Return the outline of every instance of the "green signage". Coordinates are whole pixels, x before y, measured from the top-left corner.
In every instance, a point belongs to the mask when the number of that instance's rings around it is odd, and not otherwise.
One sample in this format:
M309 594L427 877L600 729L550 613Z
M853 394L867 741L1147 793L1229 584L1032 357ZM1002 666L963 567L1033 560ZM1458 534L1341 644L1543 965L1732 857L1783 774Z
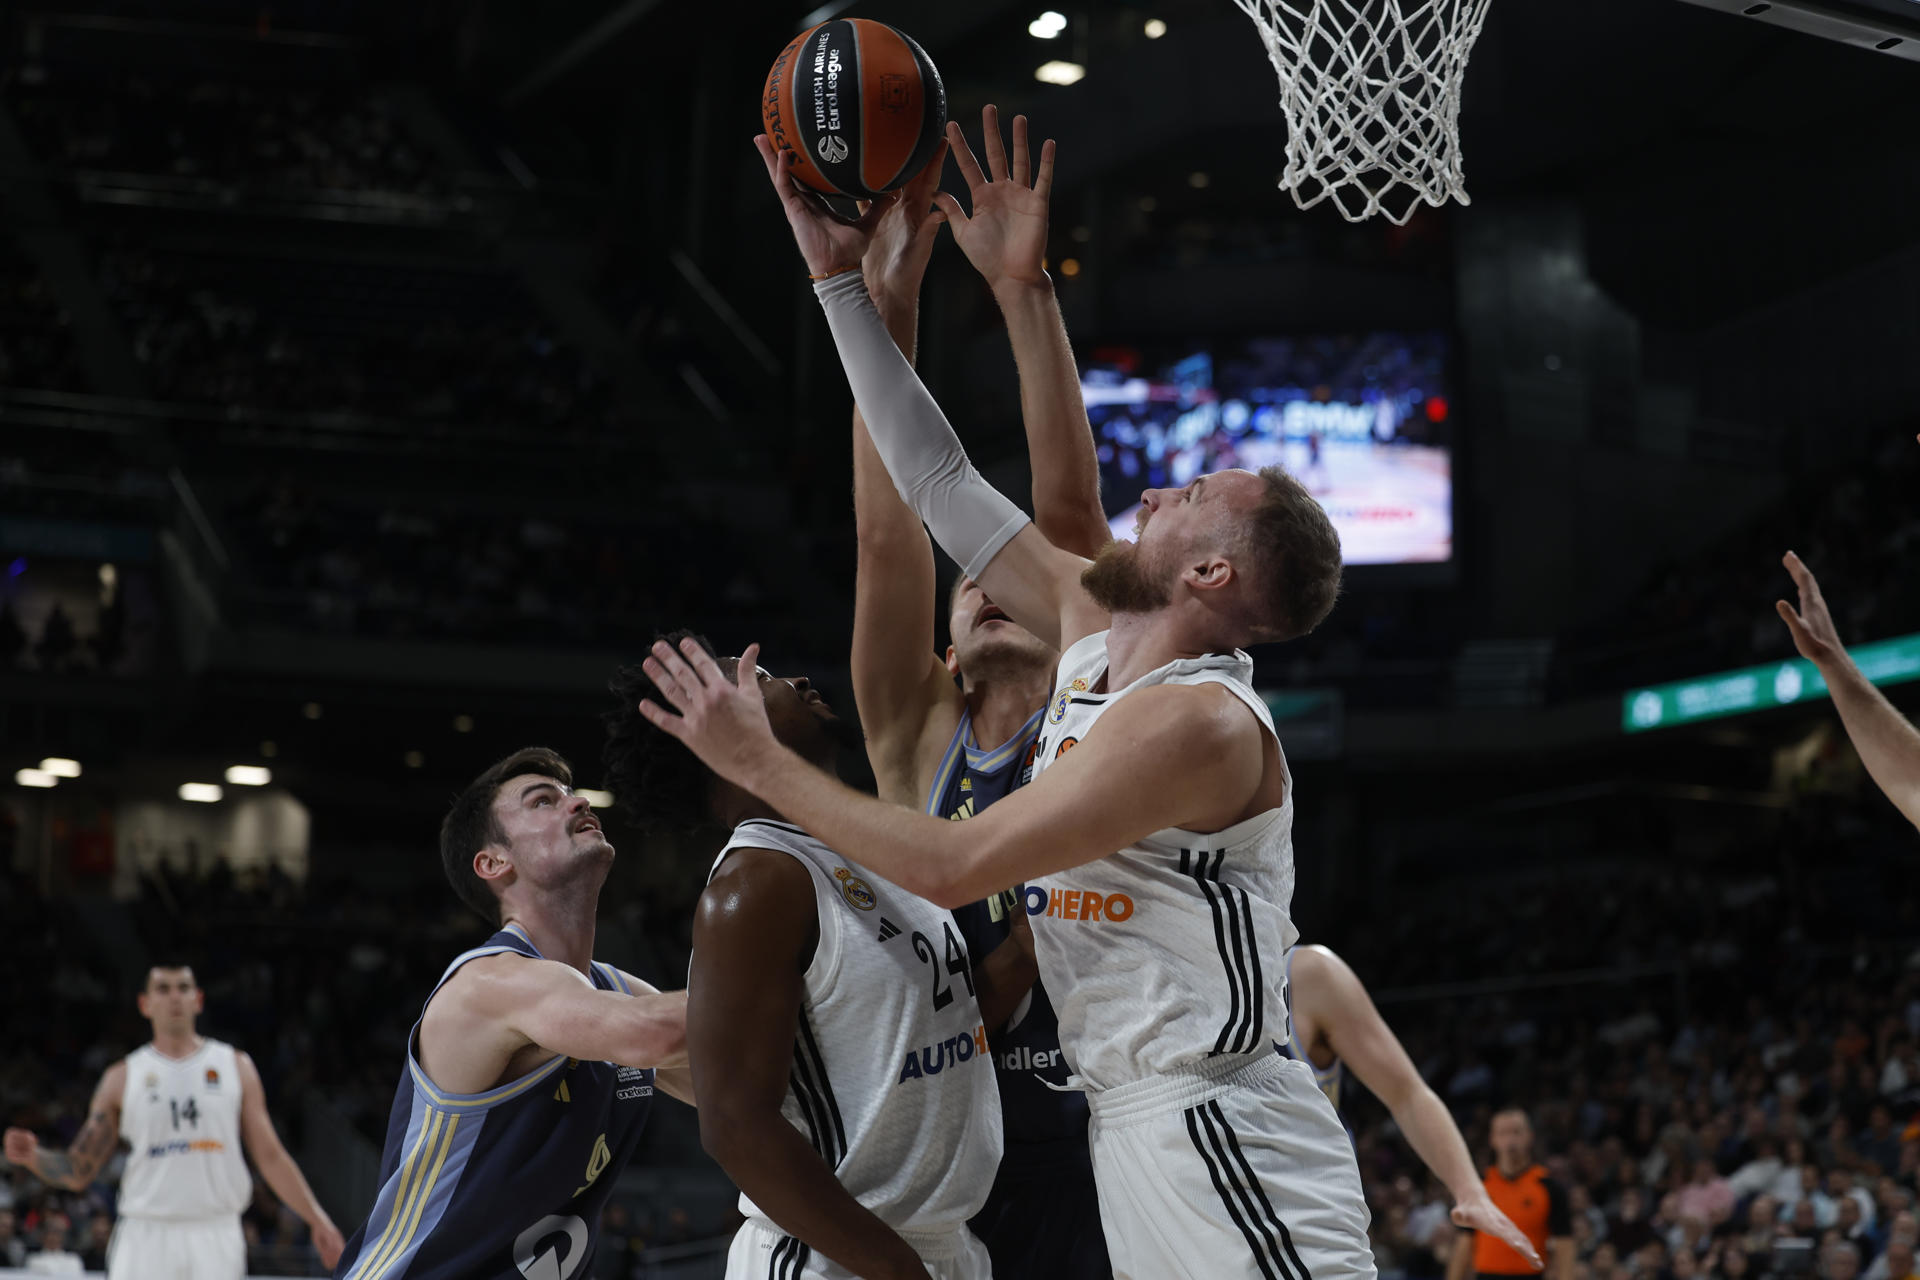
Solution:
M1790 660L1628 691L1622 699L1622 727L1628 733L1672 727L1702 720L1776 708L1828 696L1827 683L1813 663L1796 657ZM1864 675L1876 686L1920 679L1920 633L1865 645L1848 650Z

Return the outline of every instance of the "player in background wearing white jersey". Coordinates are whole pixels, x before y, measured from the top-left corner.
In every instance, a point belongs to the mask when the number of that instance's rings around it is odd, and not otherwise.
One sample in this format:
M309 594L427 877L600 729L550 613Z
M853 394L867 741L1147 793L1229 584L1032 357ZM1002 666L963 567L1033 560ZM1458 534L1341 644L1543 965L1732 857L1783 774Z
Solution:
M87 1120L65 1151L43 1149L30 1129L8 1128L4 1137L6 1158L53 1185L78 1192L90 1185L124 1138L130 1147L118 1202L118 1220L108 1254L109 1280L239 1280L246 1272L246 1246L239 1216L254 1196L242 1144L275 1194L306 1223L323 1265L330 1269L343 1249L343 1236L318 1202L272 1125L258 1069L249 1055L194 1029L205 1000L189 965L161 964L151 968L137 1005L154 1030L151 1042L106 1069L94 1092Z
M1034 926L1040 973L1060 1012L1062 1046L1090 1097L1091 1143L1103 1221L1116 1275L1372 1280L1366 1210L1351 1146L1308 1067L1272 1052L1286 1034L1283 955L1298 937L1287 913L1292 885L1292 780L1242 644L1303 636L1331 611L1341 574L1338 535L1312 496L1282 470L1217 472L1179 489L1145 492L1137 542L1109 544L1092 563L1052 545L1014 505L982 480L936 405L891 341L859 273L874 219L846 226L800 195L785 158L762 136L759 146L811 274L878 453L933 537L1012 618L1063 652L1030 783L967 823L954 824L854 793L777 743L753 684L730 679L696 646L657 645L644 667L674 711L648 701L641 714L692 747L713 769L870 868L937 902L960 904L1020 881L1044 901ZM1051 185L1044 164L1034 189Z
M1317 1082L1338 1111L1340 1078L1345 1068L1387 1106L1399 1130L1422 1161L1440 1178L1456 1201L1450 1215L1456 1226L1491 1233L1539 1267L1539 1256L1521 1229L1493 1202L1475 1168L1465 1140L1446 1105L1421 1076L1400 1042L1382 1017L1363 983L1342 958L1322 944L1298 945L1287 954L1288 988L1293 1036L1287 1050L1313 1067Z
M929 537L888 476L856 407L853 417L854 499L858 548L851 672L867 752L882 798L952 819L970 818L1008 792L1026 765L1060 654L1006 617L978 585L960 577L948 602L950 645L943 657L935 652L936 565ZM1014 118L1010 166L992 106L982 120L990 179L971 186L971 214L952 222L957 242L1000 304L1019 368L1037 523L1057 544L1090 554L1111 538L1099 499L1099 470L1077 373L1044 262L1048 206L1031 185L1027 121ZM1086 1145L1087 1107L1084 1096L1052 1088L1066 1078L1060 1058L1053 1007L1038 988L1010 1026L987 1023L999 1085L1006 1147L989 1199L972 1226L989 1248L998 1280L1083 1280L1111 1276ZM920 287L943 216L931 203L945 157L944 147L879 222L865 261L871 293L900 349L913 359ZM971 953L988 954L1026 919L1018 896L1007 893L961 907L954 916ZM965 170L980 173L956 124L948 128Z
M729 1253L729 1279L985 1280L991 1273L986 1251L965 1225L985 1200L1001 1150L1000 1117L983 1026L1003 1020L1034 980L1030 941L1016 938L977 962L971 961L947 911L905 892L787 822L784 814L724 779L636 713L639 701L658 694L639 667L616 673L605 760L609 781L622 794L642 797L634 811L650 827L687 832L729 832L696 910L689 982L688 1035L704 1145L741 1190L744 1224ZM743 662L739 676L779 740L825 782L840 747L857 748L858 739L803 677L778 679ZM715 662L704 639L681 633L685 643Z

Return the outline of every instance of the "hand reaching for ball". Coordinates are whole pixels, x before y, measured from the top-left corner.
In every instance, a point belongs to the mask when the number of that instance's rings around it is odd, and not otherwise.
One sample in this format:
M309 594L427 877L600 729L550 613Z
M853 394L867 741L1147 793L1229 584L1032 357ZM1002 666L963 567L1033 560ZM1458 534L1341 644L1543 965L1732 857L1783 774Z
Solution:
M973 210L969 216L954 196L943 192L934 197L947 218L957 244L992 288L1047 283L1044 267L1049 223L1049 198L1053 180L1055 147L1050 139L1040 149L1037 171L1032 168L1026 117L1017 115L1012 122L1012 151L1010 160L1002 139L997 108L990 104L982 110L983 144L988 166L984 174L957 123L948 122L948 142L968 188Z
M817 194L800 190L792 174L797 159L790 153L777 150L767 135L759 134L754 139L795 236L796 244L815 279L859 268L877 223L898 199L898 193L889 193L872 202L857 221L849 222L836 215Z

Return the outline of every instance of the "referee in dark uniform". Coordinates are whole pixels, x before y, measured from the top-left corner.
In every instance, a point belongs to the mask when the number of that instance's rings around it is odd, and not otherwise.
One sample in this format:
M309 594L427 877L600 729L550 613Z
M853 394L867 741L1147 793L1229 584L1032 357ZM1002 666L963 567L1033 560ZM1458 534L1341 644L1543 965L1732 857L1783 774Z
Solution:
M1526 1234L1540 1257L1546 1259L1544 1270L1491 1234L1462 1230L1449 1261L1446 1280L1469 1280L1469 1272L1478 1280L1508 1280L1545 1275L1547 1280L1573 1280L1575 1256L1568 1199L1565 1191L1532 1156L1533 1132L1526 1111L1511 1107L1493 1115L1490 1136L1497 1163L1486 1171L1482 1183L1495 1205Z

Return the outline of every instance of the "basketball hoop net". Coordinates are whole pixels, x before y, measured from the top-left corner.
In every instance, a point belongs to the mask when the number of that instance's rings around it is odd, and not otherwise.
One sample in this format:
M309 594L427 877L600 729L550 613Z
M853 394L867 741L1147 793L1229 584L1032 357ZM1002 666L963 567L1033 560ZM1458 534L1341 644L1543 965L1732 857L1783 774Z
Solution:
M1377 214L1403 225L1422 201L1439 208L1449 197L1468 204L1458 133L1462 81L1469 55L1484 22L1490 0L1234 0L1258 25L1279 80L1281 106L1287 122L1287 162L1280 184L1303 210L1330 198L1345 218L1356 223Z

